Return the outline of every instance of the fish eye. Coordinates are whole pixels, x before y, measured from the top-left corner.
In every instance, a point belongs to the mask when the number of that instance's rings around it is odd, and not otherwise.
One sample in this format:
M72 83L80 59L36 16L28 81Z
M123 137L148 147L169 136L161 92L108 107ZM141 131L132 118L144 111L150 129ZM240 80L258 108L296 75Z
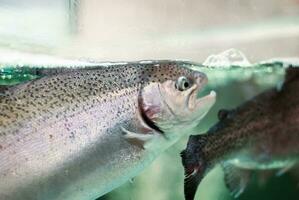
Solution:
M190 89L191 84L190 80L184 76L182 76L178 78L175 85L176 89L178 89L180 91L184 91L188 89L189 87Z

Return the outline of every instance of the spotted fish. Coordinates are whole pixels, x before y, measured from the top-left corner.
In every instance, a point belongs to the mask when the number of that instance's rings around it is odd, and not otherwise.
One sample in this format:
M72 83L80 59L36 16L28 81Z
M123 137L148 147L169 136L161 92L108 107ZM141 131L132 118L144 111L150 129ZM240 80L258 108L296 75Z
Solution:
M182 136L194 128L205 115L215 102L215 91L202 98L197 98L197 93L202 90L207 81L206 75L200 72L191 70L192 64L186 62L168 61L153 61L147 62L116 64L111 63L107 66L98 66L82 68L65 68L35 69L34 72L39 78L11 87L1 87L0 93L0 199L11 200L92 200L110 191L135 176L155 159L160 153L173 144Z
M299 157L299 67L289 67L286 74L285 81L282 87L274 88L259 95L233 110L220 110L218 114L219 122L209 130L207 134L190 136L187 147L182 153L182 159L185 170L186 177L185 182L185 196L186 200L193 200L198 186L206 174L217 164L221 164L225 173L225 183L233 196L238 197L244 190L248 184L252 176L252 170L264 170L268 169L276 170L278 175L282 174L298 163Z

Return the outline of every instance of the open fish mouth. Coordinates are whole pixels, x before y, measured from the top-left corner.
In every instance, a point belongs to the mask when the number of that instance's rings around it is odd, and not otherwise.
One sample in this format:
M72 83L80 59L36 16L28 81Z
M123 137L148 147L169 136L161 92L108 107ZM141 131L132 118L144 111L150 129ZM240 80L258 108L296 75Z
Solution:
M216 92L212 90L208 95L198 98L197 96L202 87L193 87L191 91L188 99L187 106L190 111L196 111L201 108L208 108L208 109L215 103L216 99Z

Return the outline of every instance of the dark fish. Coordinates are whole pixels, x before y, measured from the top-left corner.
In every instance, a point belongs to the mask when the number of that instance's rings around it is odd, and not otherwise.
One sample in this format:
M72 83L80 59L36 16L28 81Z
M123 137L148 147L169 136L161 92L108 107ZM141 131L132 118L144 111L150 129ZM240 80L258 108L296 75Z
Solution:
M206 74L189 69L193 65L187 62L167 61L149 61L136 63L111 63L100 66L81 68L38 69L31 71L40 78L12 87L1 87L0 104L0 199L11 200L27 199L58 200L92 200L110 191L135 176L155 159L159 154L178 140L185 133L195 127L215 102L215 93L197 99L197 94L207 82ZM181 128L185 130L182 134Z
M286 74L285 81L281 88L274 88L259 95L233 110L220 110L218 114L219 122L209 130L207 134L190 136L187 147L182 153L182 160L186 176L184 190L186 200L193 200L198 186L204 177L215 164L221 164L225 173L225 181L228 188L235 197L239 196L244 190L250 179L253 170L278 169L278 174L282 174L296 164L299 158L299 68L293 67L289 67Z

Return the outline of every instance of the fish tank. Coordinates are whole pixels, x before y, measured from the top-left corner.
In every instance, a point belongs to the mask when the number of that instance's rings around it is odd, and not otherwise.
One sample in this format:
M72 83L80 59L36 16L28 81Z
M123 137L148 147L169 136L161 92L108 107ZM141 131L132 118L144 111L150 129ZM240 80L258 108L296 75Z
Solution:
M162 1L154 0L111 1L103 0L0 0L0 85L12 85L36 78L31 74L26 72L26 68L37 67L49 68L60 66L70 67L91 66L98 62L102 63L150 60L180 60L197 63L196 69L206 74L209 80L206 88L206 92L212 89L217 92L217 102L197 126L196 134L203 134L216 123L218 110L223 108L232 109L260 93L281 83L284 76L284 65L290 63L299 63L299 0L249 0L245 1L235 0L166 0ZM98 200L152 200L179 200L184 199L184 173L180 153L186 146L189 136L186 135L160 155L138 175L113 190L98 198ZM257 171L254 179L242 194L236 198L231 196L225 184L222 168L217 165L204 179L197 191L195 199L216 200L252 200L277 200L284 199L295 200L299 199L298 174L286 173L280 176L270 175L265 178Z

